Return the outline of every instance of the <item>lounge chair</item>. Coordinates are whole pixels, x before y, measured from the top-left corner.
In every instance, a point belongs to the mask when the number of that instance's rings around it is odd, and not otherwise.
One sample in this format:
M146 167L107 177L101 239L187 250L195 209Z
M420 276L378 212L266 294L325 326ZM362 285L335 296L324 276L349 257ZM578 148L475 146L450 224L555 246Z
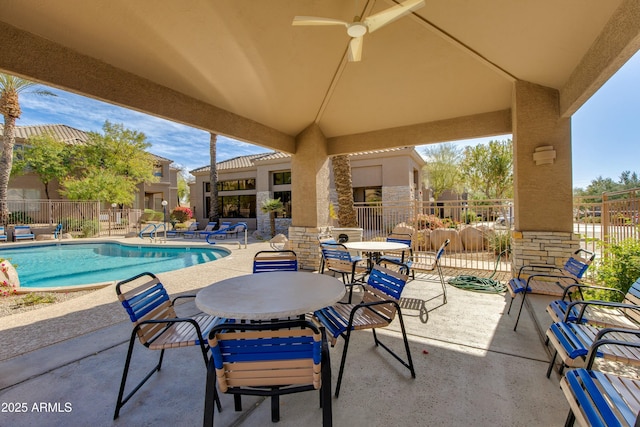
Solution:
M7 241L7 237L6 233L5 228L4 226L0 226L0 241L4 241L5 242Z
M20 240L35 240L35 236L32 232L29 226L23 225L17 225L14 229L13 240L14 242Z
M217 224L217 222L208 222L208 223L204 229L196 231L196 237L201 238L206 238L206 236L210 233L214 232L214 230Z
M195 222L191 224L190 225L187 230L183 232L183 238L187 239L188 238L193 238L195 237L198 230L199 222Z

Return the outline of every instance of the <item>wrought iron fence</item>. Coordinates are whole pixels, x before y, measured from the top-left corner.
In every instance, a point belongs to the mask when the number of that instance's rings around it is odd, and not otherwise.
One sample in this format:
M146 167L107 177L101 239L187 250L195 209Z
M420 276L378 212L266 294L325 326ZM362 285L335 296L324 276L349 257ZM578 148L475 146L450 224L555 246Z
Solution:
M138 222L142 212L138 209L118 209L100 210L100 202L92 201L44 200L8 200L9 217L8 225L30 225L37 233L38 229L51 229L62 223L62 233L68 233L76 237L90 237L110 235L117 236L137 231L139 227Z

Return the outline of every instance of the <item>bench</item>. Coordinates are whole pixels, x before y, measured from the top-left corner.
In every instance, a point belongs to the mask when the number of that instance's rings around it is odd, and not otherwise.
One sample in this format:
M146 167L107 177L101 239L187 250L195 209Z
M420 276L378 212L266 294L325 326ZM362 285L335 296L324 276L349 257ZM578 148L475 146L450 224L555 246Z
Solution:
M636 328L640 327L640 311L629 309L603 301L597 300L589 300L569 301L566 299L568 288L565 292L563 299L551 302L547 307L547 311L552 318L554 322L574 322L578 321L600 327L613 327ZM640 277L629 289L627 293L623 295L623 299L622 304L627 305L636 306L640 305ZM576 285L580 292L585 288L602 289L609 290L613 292L622 293L620 290L611 288L594 287L583 285Z
M590 350L590 354L586 368L579 368L568 371L561 381L560 386L569 404L570 409L565 426L572 426L577 419L581 425L631 426L639 425L638 414L640 410L640 380L592 370L592 364L599 346L612 345L615 341L607 340L595 342ZM617 345L626 347L630 350L636 350L640 344L618 342Z
M30 227L28 226L21 226L17 225L14 229L13 237L13 241L24 240L35 240L35 236L31 231Z

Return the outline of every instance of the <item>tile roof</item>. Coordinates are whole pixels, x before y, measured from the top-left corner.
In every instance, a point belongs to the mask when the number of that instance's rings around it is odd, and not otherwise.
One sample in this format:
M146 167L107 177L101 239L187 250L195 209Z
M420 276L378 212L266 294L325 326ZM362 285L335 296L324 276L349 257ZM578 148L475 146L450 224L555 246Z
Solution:
M71 144L83 143L88 140L88 133L84 131L62 124L50 124L48 125L16 126L15 129L15 136L19 139L27 139L31 137L48 133L58 140ZM172 162L174 161L152 153L150 153L156 160ZM0 123L0 135L2 135L4 130L4 125Z
M290 158L291 154L280 152L268 152L270 153L253 154L244 156L240 156L217 163L217 170L227 170L245 168L249 168L255 166L257 162L279 159ZM411 147L402 147L396 148L374 150L349 154L350 157L362 155L381 153L388 153L396 151L400 151ZM210 164L190 171L192 173L206 172L210 170Z
M48 133L57 139L69 143L73 143L86 142L88 138L88 134L85 132L66 125L58 124L52 124L50 125L16 126L15 129L15 134L16 138L27 139L31 137ZM0 124L0 133L3 133L4 126Z

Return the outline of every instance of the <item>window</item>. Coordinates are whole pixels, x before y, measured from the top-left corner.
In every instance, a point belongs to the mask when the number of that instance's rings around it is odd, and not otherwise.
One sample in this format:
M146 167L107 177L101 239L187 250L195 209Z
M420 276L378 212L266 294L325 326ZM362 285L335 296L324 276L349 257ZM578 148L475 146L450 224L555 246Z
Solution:
M359 187L353 189L354 202L363 202L368 205L369 204L374 204L378 202L382 201L382 186L378 187Z
M163 168L161 164L154 164L153 175L157 177L163 177Z
M232 180L220 181L217 182L217 187L218 191L226 191L247 190L251 190L255 189L255 178L249 178L247 179ZM206 190L207 192L210 190Z
M276 213L276 218L291 218L291 191L281 191L279 192L274 192L273 199L279 199L282 203L284 208L282 213Z
M256 195L241 195L239 196L218 196L218 216L226 218L256 218ZM206 207L209 208L210 203L210 199L208 196L206 202Z
M211 190L211 183L209 182L204 182L204 193L209 193Z
M284 185L291 184L291 172L289 171L285 171L281 172L274 172L273 175L273 185Z

